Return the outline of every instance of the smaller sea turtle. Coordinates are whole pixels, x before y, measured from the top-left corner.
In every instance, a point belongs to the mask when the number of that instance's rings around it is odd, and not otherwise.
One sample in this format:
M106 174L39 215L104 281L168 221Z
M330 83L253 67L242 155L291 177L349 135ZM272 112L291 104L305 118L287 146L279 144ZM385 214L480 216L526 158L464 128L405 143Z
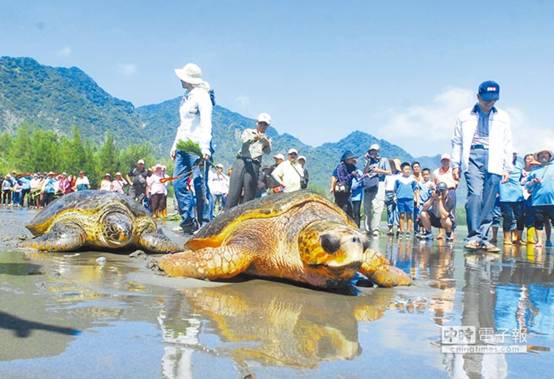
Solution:
M178 245L173 242L159 229L145 208L126 195L105 191L87 190L69 194L57 199L36 215L26 227L36 238L23 242L23 246L34 248L43 251L70 251L83 247L110 249L129 248L133 246L157 253L170 253L178 250Z
M202 228L196 235L185 244L186 252L163 256L158 263L159 268L170 276L182 276L206 279L217 279L228 278L244 273L264 277L287 279L317 287L337 287L349 283L359 271L377 285L387 287L412 284L410 277L401 270L395 267L381 254L370 249L367 237L360 232L352 220L337 206L321 196L307 191L300 191L289 194L278 194L251 201L227 211Z

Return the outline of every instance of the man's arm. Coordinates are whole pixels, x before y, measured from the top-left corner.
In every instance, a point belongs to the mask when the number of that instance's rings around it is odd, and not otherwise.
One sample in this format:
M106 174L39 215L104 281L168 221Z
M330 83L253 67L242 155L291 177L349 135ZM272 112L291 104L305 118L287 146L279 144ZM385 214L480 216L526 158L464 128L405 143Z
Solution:
M460 167L462 159L463 139L462 122L458 116L456 123L453 137L451 141L452 145L452 152L451 156L453 165L453 173L454 179L459 180L460 172Z

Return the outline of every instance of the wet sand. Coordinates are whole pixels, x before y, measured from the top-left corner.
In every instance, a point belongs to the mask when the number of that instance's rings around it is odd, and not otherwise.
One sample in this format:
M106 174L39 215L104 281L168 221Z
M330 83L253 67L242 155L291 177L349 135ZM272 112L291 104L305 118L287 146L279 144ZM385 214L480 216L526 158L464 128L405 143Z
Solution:
M306 377L310 378L429 377L548 377L554 366L550 349L554 347L554 263L551 250L521 247L510 249L501 254L464 255L459 241L452 248L436 242L424 244L411 240L399 241L383 237L372 242L397 265L416 278L414 287L391 289L361 288L357 297L318 291L288 284L248 278L228 283L164 278L146 269L144 259L103 252L41 254L22 251L16 247L22 238L30 238L23 225L33 216L33 211L0 209L0 378L158 378L236 378L251 375L258 378ZM441 327L467 325L497 331L524 328L528 332L526 345L533 345L536 352L520 354L453 354L441 352ZM175 224L169 223L163 226L170 238L185 240L171 231ZM95 259L101 256L106 258L105 265L99 265Z

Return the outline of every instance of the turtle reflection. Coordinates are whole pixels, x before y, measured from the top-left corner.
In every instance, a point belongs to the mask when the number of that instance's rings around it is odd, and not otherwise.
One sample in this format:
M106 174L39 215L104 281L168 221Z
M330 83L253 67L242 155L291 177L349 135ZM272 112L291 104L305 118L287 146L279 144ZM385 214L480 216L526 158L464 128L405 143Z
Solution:
M262 364L303 368L313 368L323 361L352 359L361 354L361 349L358 339L358 321L372 321L381 318L392 301L393 291L382 289L355 297L318 292L270 282L256 281L215 288L187 289L184 293L193 312L209 319L216 333L225 343L223 347L241 367L249 361L256 361Z

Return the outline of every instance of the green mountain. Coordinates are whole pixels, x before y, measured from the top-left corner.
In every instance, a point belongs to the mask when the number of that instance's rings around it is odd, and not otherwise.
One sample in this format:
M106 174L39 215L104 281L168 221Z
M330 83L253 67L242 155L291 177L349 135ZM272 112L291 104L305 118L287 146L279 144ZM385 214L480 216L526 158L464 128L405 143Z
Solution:
M113 97L97 85L95 81L77 67L63 68L45 66L30 58L0 57L0 131L13 132L24 120L33 123L44 129L50 129L62 134L69 134L71 126L78 126L83 137L101 142L107 132L112 134L117 145L123 146L133 143L149 141L158 155L167 157L179 122L178 113L180 98L135 108L132 103ZM379 143L382 148L382 155L389 158L398 158L402 160L412 160L411 155L396 145L359 131L354 132L337 142L324 144L316 147L310 146L289 134L281 134L273 127L267 130L273 141L273 153L284 153L293 146L307 157L310 177L317 186L326 187L331 173L344 151L348 149L361 157L372 143ZM217 105L213 114L213 128L215 151L214 159L227 166L231 165L240 146L240 135L243 129L255 127L255 121ZM265 157L264 164L271 164L271 157Z
M45 129L50 129L66 134L73 125L78 126L83 137L100 141L108 130L122 144L144 141L145 135L141 127L141 122L132 103L113 97L101 88L87 75L77 67L65 68L45 66L30 58L22 58L0 57L0 130L14 131L23 121L29 121Z

